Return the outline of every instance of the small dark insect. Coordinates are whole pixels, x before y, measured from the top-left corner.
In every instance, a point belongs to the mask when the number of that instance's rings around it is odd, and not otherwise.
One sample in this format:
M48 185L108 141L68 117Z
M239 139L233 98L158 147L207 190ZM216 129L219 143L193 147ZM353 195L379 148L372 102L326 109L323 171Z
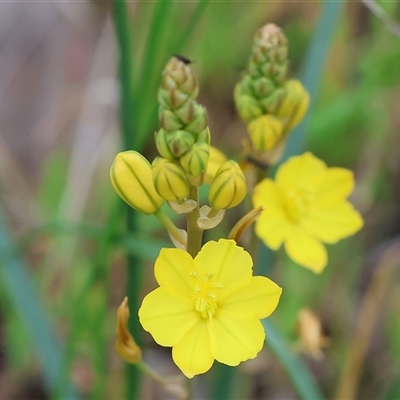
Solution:
M192 63L193 62L189 59L183 56L178 54L174 54L173 56L181 61L185 64L188 65Z
M258 160L251 156L248 156L246 160L250 163L254 165L258 168L264 170L268 170L269 166L267 163L264 163Z

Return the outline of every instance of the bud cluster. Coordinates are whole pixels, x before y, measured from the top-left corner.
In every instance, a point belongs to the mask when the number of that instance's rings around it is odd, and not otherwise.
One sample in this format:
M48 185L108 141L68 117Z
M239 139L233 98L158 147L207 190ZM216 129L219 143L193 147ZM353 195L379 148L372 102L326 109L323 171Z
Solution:
M171 161L179 163L192 180L192 183L201 183L200 175L206 171L209 155L210 133L207 123L207 114L205 108L196 101L199 90L198 83L186 60L184 61L178 57L172 57L163 70L162 81L158 93L160 129L155 135L156 146L161 156Z
M308 107L308 94L299 81L293 80L287 80L288 68L288 41L281 29L273 24L267 24L256 32L251 55L247 68L240 82L236 85L234 95L237 110L241 118L247 125L250 140L255 151L262 154L278 147L282 144L287 135L302 119Z
M223 219L224 210L238 205L244 198L246 194L245 178L238 164L231 160L227 161L224 155L210 146L210 133L207 123L206 109L196 101L199 90L197 81L186 60L173 56L165 66L162 76L162 81L158 92L160 129L155 135L156 146L160 154L151 164L137 151L125 151L117 155L110 171L111 181L116 191L124 201L137 210L145 214L154 214L167 228L174 242L184 245L186 238L185 233L175 228L162 213L160 209L165 200L176 213L189 213L198 211L197 223L200 229L211 229ZM192 191L204 183L211 184L209 200L211 207L200 208Z

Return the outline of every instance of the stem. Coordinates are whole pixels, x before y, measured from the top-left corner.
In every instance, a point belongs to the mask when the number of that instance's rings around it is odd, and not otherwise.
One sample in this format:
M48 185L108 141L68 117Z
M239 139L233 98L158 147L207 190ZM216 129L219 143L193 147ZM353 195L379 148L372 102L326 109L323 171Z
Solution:
M154 214L154 215L162 224L167 230L172 237L179 243L186 248L186 237L182 235L182 230L178 229L168 216L163 212L160 207Z
M188 235L187 240L187 252L194 258L201 249L202 242L202 238L203 230L198 227L197 221L200 215L199 213L198 198L198 187L191 185L190 188L189 198L197 202L197 206L194 210L187 214L187 231Z
M113 0L113 15L120 56L119 66L120 90L121 95L120 102L120 114L121 128L123 135L124 149L133 149L135 140L134 131L134 121L132 117L135 112L131 95L133 70L132 65L131 40L131 35L129 27L129 15L125 0ZM137 313L139 306L139 297L141 281L141 271L138 267L139 261L137 257L130 255L127 260L128 261L126 290L129 301L128 305L132 313ZM139 393L140 375L138 370L131 364L127 364L126 371L126 378L127 386L126 397L130 400L139 399ZM140 335L141 331L138 318L130 318L128 325L130 331L140 346ZM136 232L136 218L133 210L129 208L127 211L126 221L128 233Z

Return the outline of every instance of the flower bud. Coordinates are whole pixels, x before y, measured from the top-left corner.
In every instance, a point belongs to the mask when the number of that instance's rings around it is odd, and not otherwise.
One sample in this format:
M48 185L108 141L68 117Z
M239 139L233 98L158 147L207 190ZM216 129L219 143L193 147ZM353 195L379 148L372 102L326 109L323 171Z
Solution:
M141 361L141 349L136 343L128 329L129 312L128 303L128 298L126 297L118 308L117 319L117 340L115 344L115 349L119 356L126 362L135 364Z
M279 142L282 137L283 133L283 125L281 121L277 118L272 115L265 115L253 120L248 126L248 132L253 146L256 150L260 152L264 152L269 150L275 147Z
M152 164L152 173L154 186L159 195L168 201L175 201L179 199L183 199L187 197L189 193L189 184L186 178L185 173L179 165L163 158L156 157Z
M227 159L225 155L220 151L216 148L212 146L210 146L210 154L206 172L204 182L211 185L212 182L217 171L220 167Z
M299 80L290 80L285 83L286 94L280 106L277 111L277 115L284 122L285 126L284 128L285 132L288 132L295 128L298 124L303 118L308 108L309 102L309 94Z
M246 194L246 181L243 172L237 163L232 160L228 160L218 169L210 189L208 198L212 208L216 210L226 209L234 207L240 203L244 198Z
M172 131L181 129L184 126L181 120L176 116L174 112L171 111L166 109L160 108L159 117L161 128L162 128L167 131Z
M152 179L151 165L141 154L135 151L125 151L117 154L110 170L110 176L113 187L119 196L129 205L138 211L148 215L152 214L160 208L164 201L155 190Z
M170 148L167 141L167 135L170 133L163 129L160 129L159 131L155 133L155 137L154 137L157 150L162 157L172 161L174 161L178 159L179 158L175 157Z
M169 148L174 157L178 157L187 152L193 145L195 141L195 136L190 133L184 130L177 130L179 131L166 132L166 141Z
M195 108L195 111L193 117L188 121L188 125L184 129L188 131L196 134L204 130L207 126L207 114L206 109L202 106L198 104L197 104Z
M207 143L203 142L201 143L195 143L191 149L180 158L181 165L185 172L194 177L200 177L201 173L206 171L209 157L210 147Z
M241 94L241 83L238 83L235 88L235 99L237 111L244 122L248 122L258 117L263 114L263 110L261 105L258 100L253 97L249 96L250 95Z

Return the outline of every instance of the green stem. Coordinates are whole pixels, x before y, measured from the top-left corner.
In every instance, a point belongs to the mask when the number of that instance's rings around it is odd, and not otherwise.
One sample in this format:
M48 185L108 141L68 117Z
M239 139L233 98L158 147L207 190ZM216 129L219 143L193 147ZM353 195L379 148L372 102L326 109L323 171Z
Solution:
M194 258L201 249L202 242L202 238L203 230L198 227L197 222L200 215L198 206L199 202L198 197L198 188L191 185L190 189L189 198L197 202L197 206L194 210L187 214L187 231L188 235L187 240L187 252Z
M121 126L124 142L124 149L133 149L135 142L134 121L132 117L134 109L131 93L133 68L132 69L131 35L129 27L129 15L125 0L113 0L113 15L120 54L119 72L121 85L120 112ZM133 255L129 255L127 261L128 261L127 276L127 287L126 289L129 301L128 305L132 313L137 313L139 306L139 297L141 281L141 271L138 265L140 260ZM139 398L139 390L140 376L139 372L133 365L127 364L126 372L127 388L126 398L133 400ZM140 346L140 337L141 331L138 318L130 318L128 325L130 331ZM129 208L127 211L127 228L129 234L137 230L136 216L133 210Z
M163 212L160 207L154 214L154 215L162 224L167 230L172 237L179 243L186 248L186 237L182 234L182 230L178 229L168 216Z

